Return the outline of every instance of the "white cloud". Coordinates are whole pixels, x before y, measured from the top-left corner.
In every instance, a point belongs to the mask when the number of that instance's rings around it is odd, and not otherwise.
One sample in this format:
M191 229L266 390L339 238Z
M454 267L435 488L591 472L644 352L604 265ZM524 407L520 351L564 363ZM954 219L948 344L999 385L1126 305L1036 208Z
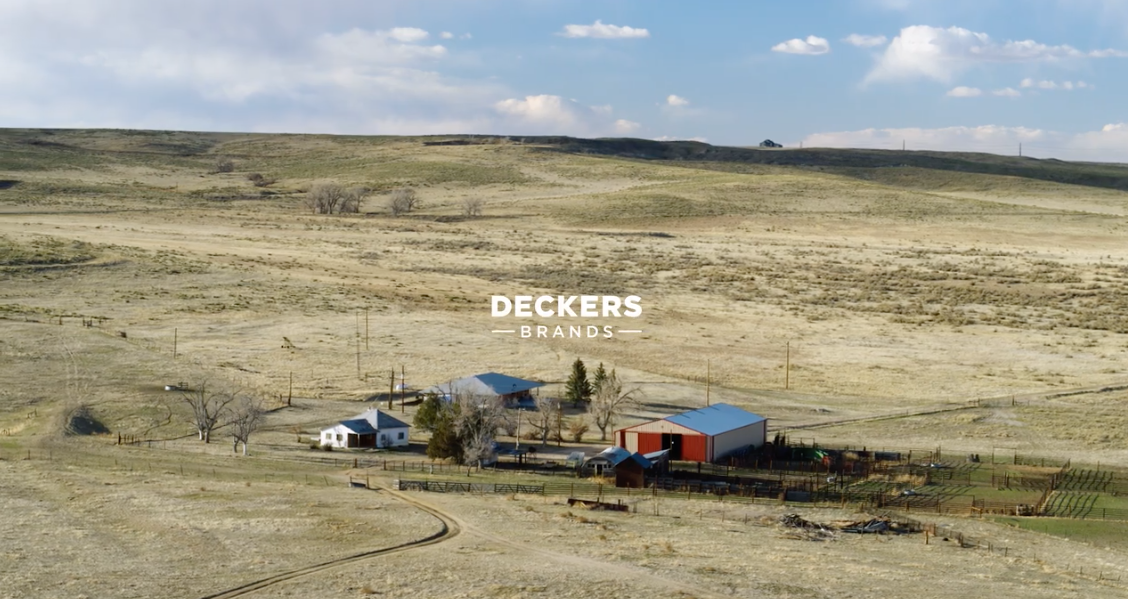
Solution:
M949 83L955 75L979 63L992 62L1049 62L1124 55L1118 50L1103 50L1086 53L1067 45L1049 45L1029 40L996 42L987 35L958 27L941 28L920 25L903 28L890 44L875 66L865 78L865 82L902 79L926 78Z
M948 91L946 95L950 97L976 97L981 95L981 89L963 86L958 86Z
M0 20L6 27L0 39L0 124L12 127L106 127L311 133L393 134L402 133L509 133L514 123L495 109L497 100L514 96L508 87L492 78L464 79L445 75L452 53L447 47L426 40L447 37L415 27L393 27L394 11L364 2L344 2L327 10L294 0L208 0L162 5L158 11L146 0L119 0L99 7L67 0L37 0L33 2L0 2ZM605 117L600 121L567 133L613 132L613 118ZM341 30L336 23L356 23L354 28ZM458 61L474 61L474 56L458 56Z
M472 35L468 32L467 32L458 37L461 39L472 39Z
M653 139L656 141L694 141L702 143L708 143L707 138L698 136L686 138L682 137L670 136L666 136L665 135Z
M397 41L408 43L418 42L426 39L429 35L427 31L418 28L410 27L398 27L391 29L388 33L389 37Z
M870 47L879 46L885 44L888 38L883 35L868 35L852 34L841 40L851 45L859 47Z
M615 133L625 134L633 132L640 128L640 123L635 122L624 119L619 119L614 122Z
M1093 89L1094 86L1083 81L1072 82L1067 80L1060 83L1050 80L1046 80L1036 81L1031 78L1025 78L1020 83L1020 87L1025 88L1037 88L1047 90L1059 89L1069 91L1077 89Z
M454 38L454 34L450 32L446 31L444 31L440 33L440 38L445 39L452 39Z
M634 38L646 38L650 36L649 30L642 28L635 28L628 26L620 26L602 23L599 19L591 25L581 25L573 24L565 25L564 30L560 35L571 38L629 39Z
M819 55L827 53L830 51L829 43L826 39L811 35L804 40L796 38L777 44L771 48L772 51L784 53L806 55Z
M804 147L832 147L871 148L899 150L903 141L907 150L961 151L1016 154L1019 142L1023 144L1023 154L1032 157L1099 161L1128 162L1128 123L1111 123L1096 131L1073 134L1031 128L988 125L973 127L870 129L809 135L803 141Z
M1107 124L1098 131L1088 132L1073 136L1067 141L1068 155L1080 160L1106 160L1122 162L1128 162L1128 123L1119 123Z
M575 100L563 98L559 96L544 94L545 95L527 96L522 99L511 98L495 103L494 107L497 113L503 117L505 128L524 134L559 134L594 137L606 135L610 133L623 134L636 130L641 126L637 123L623 119L611 119L611 106L585 106Z
M688 99L672 94L667 97L666 101L666 105L672 107L681 107L688 106L690 103Z
M992 91L992 95L998 96L1009 97L1018 97L1022 95L1020 91L1008 87L1006 88L1000 89Z

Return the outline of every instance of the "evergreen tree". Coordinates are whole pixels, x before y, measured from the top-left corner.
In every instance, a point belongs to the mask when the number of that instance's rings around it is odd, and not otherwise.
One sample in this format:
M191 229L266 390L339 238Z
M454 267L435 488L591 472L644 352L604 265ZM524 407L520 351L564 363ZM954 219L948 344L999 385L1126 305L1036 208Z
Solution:
M453 459L460 464L463 456L463 445L456 424L453 410L447 409L442 409L435 421L433 431L427 447L427 456L431 459Z
M565 399L573 403L573 407L577 407L582 403L590 402L592 393L592 387L587 377L587 372L584 364L581 359L577 358L572 367L572 372L566 384L565 393Z
M591 391L592 395L598 394L601 387L607 379L607 373L602 362L598 366L593 376L591 383Z
M441 412L445 409L443 402L436 394L428 394L420 406L414 417L413 424L416 428L430 432L434 432L436 425L439 420Z

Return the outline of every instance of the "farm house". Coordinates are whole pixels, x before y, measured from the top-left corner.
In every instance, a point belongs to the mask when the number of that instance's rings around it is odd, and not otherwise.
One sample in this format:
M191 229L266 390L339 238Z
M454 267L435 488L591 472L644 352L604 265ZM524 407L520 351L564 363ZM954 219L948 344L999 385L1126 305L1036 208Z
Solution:
M409 425L377 409L372 409L351 419L342 421L331 427L324 429L320 432L320 445L338 448L380 448L404 446L409 445Z
M669 449L668 456L670 460L713 462L746 448L762 446L766 439L767 419L731 405L720 403L707 407L670 416L618 430L615 434L617 445L629 451L645 454Z

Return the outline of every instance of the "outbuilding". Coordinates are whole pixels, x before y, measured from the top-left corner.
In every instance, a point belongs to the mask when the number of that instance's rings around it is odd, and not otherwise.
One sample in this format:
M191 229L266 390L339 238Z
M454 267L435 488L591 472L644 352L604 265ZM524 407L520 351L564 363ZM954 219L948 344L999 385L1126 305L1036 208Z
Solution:
M337 448L383 448L409 445L409 425L377 409L373 409L347 420L342 421L331 427L324 429L320 432L320 445Z
M583 469L586 474L598 476L609 476L613 472L617 487L641 488L645 486L644 477L645 471L651 468L652 464L642 455L628 451L620 447L609 447L595 456L591 457L584 464Z
M618 430L615 434L617 445L630 452L646 454L668 449L668 460L715 462L744 449L763 446L767 435L767 419L729 404L719 403L701 409L685 412Z
M445 400L450 401L453 397L462 396L485 398L498 398L508 406L512 406L530 402L532 398L531 390L544 386L542 382L522 379L498 373L488 372L457 379L425 389L423 395L434 394Z

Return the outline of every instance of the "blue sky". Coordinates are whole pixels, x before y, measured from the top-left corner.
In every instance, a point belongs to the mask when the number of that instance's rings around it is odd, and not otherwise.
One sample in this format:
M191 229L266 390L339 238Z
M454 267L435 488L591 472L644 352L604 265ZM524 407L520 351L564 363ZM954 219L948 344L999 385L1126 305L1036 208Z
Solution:
M1025 155L1128 162L1128 0L855 0L674 2L655 0L343 0L314 3L300 0L200 0L175 4L136 0L7 0L0 4L0 127L108 127L240 131L372 134L492 133L699 139L715 144L752 145L768 137L785 145L879 147L1017 152L1021 142Z

